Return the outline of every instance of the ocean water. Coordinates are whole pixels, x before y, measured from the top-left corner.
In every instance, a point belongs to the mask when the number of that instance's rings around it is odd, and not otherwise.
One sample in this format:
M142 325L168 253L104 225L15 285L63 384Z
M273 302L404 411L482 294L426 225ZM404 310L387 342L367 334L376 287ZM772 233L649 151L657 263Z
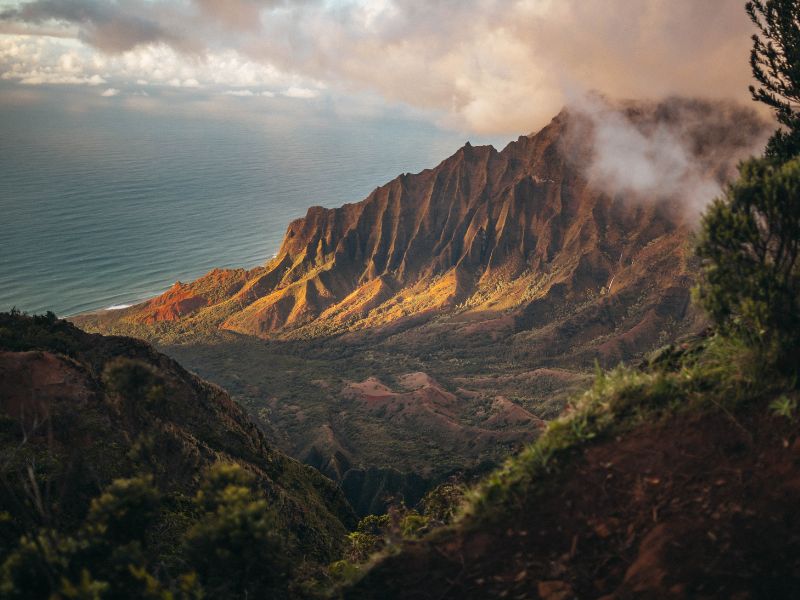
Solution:
M162 116L117 110L82 112L55 108L15 106L0 112L0 311L14 307L33 314L50 310L61 316L134 303L165 290L177 280L189 281L216 267L251 267L267 261L278 249L288 223L312 205L335 206L362 199L377 186L404 172L415 172L438 163L466 141L465 134L442 130L428 123L413 120L369 119L281 119L274 122L184 115ZM472 138L472 144L493 141Z

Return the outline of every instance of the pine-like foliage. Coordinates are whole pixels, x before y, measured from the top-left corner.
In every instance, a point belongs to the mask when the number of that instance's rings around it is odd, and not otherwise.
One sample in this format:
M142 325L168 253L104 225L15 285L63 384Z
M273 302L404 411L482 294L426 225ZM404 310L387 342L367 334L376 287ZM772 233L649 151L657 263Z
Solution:
M798 263L800 242L800 157L781 164L772 159L753 159L741 167L740 178L730 186L725 196L715 201L705 213L697 253L705 261L704 276L699 289L700 300L723 331L734 334L766 351L779 365L792 369L800 362L795 351L800 344L800 270Z
M773 108L779 122L787 129L776 132L767 148L767 155L777 158L786 159L800 154L800 64L800 0L752 0L746 4L746 10L759 32L753 35L753 45L750 58L751 68L758 85L749 87L754 99Z

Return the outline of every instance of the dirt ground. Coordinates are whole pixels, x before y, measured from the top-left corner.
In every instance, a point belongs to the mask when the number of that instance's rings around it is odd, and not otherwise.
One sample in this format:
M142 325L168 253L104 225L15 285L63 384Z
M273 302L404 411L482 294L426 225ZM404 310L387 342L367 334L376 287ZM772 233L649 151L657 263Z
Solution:
M346 593L345 598L461 599L504 598L520 599L621 598L800 598L800 426L759 406L734 416L727 413L676 416L664 423L642 427L624 437L598 442L571 456L559 474L540 484L520 509L506 512L496 524L457 529L434 541L415 542L377 566L355 588Z

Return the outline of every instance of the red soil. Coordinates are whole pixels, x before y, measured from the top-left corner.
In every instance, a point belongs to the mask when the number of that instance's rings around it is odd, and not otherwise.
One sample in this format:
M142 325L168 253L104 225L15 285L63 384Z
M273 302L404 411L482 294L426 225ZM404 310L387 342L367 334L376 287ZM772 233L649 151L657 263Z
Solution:
M642 427L624 438L597 443L572 456L559 475L542 482L526 503L501 515L495 523L462 528L432 540L408 544L400 554L387 558L345 597L350 598L466 599L505 598L800 598L800 426L769 414L761 407L735 419L722 413L674 418L664 424Z

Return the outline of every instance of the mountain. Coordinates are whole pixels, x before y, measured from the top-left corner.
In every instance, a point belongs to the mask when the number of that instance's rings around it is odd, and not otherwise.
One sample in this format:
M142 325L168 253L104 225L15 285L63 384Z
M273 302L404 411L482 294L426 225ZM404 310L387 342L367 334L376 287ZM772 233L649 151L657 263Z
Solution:
M151 323L183 319L212 321L224 330L263 337L309 337L424 320L442 312L469 315L462 328L467 336L481 328L472 321L488 322L487 313L503 314L516 307L515 318L493 323L491 329L530 329L530 325L554 321L546 312L552 304L584 303L590 293L600 296L594 304L613 311L613 300L643 293L650 310L625 325L598 349L611 360L622 358L648 345L653 332L669 318L683 318L686 306L687 255L682 250L689 229L676 191L665 189L646 199L635 193L614 194L588 180L595 154L615 151L591 146L595 123L583 113L566 109L538 134L518 138L499 153L491 146L473 147L469 143L439 165L415 175L405 174L377 189L363 201L333 209L311 207L305 217L290 223L278 254L263 267L252 270L216 270L191 284L178 283L158 298L114 315L124 321ZM620 110L632 128L643 130L681 124L699 170L725 178L758 138L762 123L745 110L706 103L674 100L660 105L634 105ZM599 335L582 336L577 343Z
M697 215L695 191L712 192L735 173L735 164L761 142L769 126L748 110L724 103L676 99L657 103L634 102L566 109L541 131L519 138L501 151L468 144L434 168L396 178L356 203L332 209L314 207L290 225L275 258L253 270L216 270L192 283L177 283L163 295L128 309L80 316L73 320L91 331L141 336L232 393L279 448L341 480L349 469L389 468L415 472L426 479L486 462L496 462L539 435L544 422L560 413L567 397L584 384L595 360L608 366L638 358L651 350L703 327L702 319L689 303L697 266L689 240ZM368 505L362 492L352 492L360 505Z
M0 455L0 507L4 516L0 548L8 548L33 523L70 532L84 518L93 500L114 480L146 474L166 497L180 508L197 491L205 472L216 463L236 464L250 474L269 505L277 508L277 528L283 538L293 541L293 555L325 563L337 555L343 535L353 524L353 513L337 486L312 468L299 463L272 448L257 427L223 390L187 372L177 363L140 340L87 334L68 323L48 316L34 317L0 313ZM161 525L163 535L171 539L175 532L189 526L196 515L178 510Z

